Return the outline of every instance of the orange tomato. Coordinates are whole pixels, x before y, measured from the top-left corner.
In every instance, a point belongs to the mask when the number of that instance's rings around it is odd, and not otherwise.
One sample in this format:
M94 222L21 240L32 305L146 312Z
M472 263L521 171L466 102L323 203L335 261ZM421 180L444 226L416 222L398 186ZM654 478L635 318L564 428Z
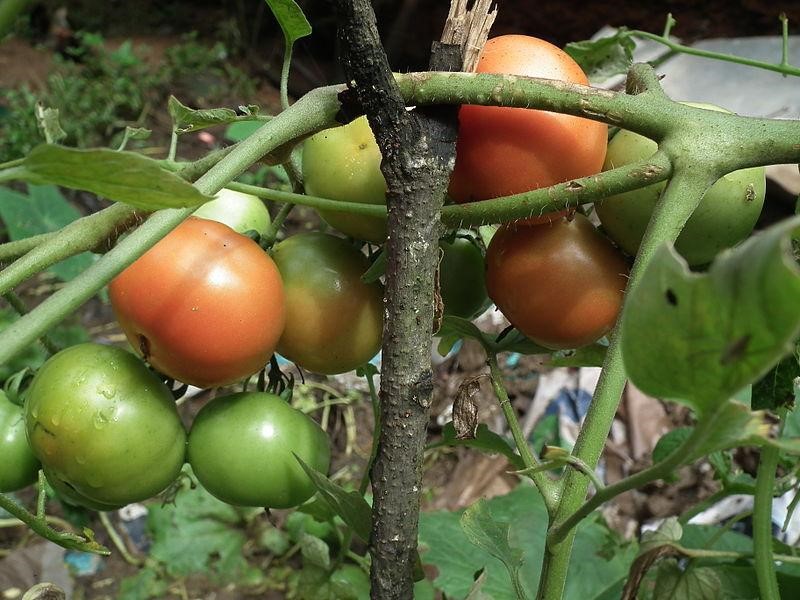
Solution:
M450 184L449 194L457 202L477 201L520 193L598 173L603 165L607 142L607 125L579 117L531 109L464 105L459 112L459 130L456 161ZM543 40L523 35L506 35L489 40L483 49L477 68L478 73L501 73L552 79L581 84L588 84L586 76L574 60L559 48Z
M624 257L593 226L585 216L577 213L571 220L565 219L548 224L514 224L501 227L494 236L487 250L487 266L486 281L489 295L500 310L517 329L532 340L548 348L559 349L577 348L595 341L612 329L619 313L627 280L628 267Z
M259 370L269 360L283 331L286 311L283 285L275 263L255 242L218 222L190 217L112 281L109 288L112 307L131 345L158 370L177 380L201 387L212 387L234 382Z

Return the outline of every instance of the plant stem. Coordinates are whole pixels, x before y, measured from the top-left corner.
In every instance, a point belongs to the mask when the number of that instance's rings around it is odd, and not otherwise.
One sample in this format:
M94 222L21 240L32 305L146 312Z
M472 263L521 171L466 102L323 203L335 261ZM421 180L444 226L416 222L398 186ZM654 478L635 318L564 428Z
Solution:
M16 159L2 163L0 163L0 170L19 166L23 164L25 158L19 158L21 159Z
M648 481L655 466L617 484L602 489L589 501L585 502L589 479L584 475L574 470L567 471L563 483L561 497L548 537L538 595L539 600L554 600L562 598L574 536L574 526L604 500ZM657 204L639 249L631 274L626 295L626 303L630 292L640 281L649 262L657 249L663 242L675 240L684 224L699 203L706 190L716 178L708 172L676 169ZM583 461L589 468L595 468L604 447L626 380L621 350L618 325L613 332L603 368L596 390L573 450L572 454ZM678 465L684 456L670 456L666 459ZM655 476L664 476L656 471Z
M526 469L534 469L541 463L533 453L523 432L516 414L503 384L502 374L499 368L496 355L491 353L487 353L487 361L489 365L492 386L512 435L521 458ZM544 471L532 471L527 473L538 489L544 500L548 513L553 514L556 508L558 499L555 482L549 478Z
M110 551L98 543L69 532L53 530L47 523L47 518L38 518L8 496L0 493L0 507L24 523L38 535L68 549L72 549L104 555L110 555Z
M780 452L778 448L770 445L763 445L761 449L756 479L756 490L754 498L753 531L754 563L758 583L760 599L765 600L781 600L776 574L772 546L772 517L773 489L777 465Z
M23 301L13 292L9 291L1 295L17 313L18 315L23 316L29 312ZM43 334L39 339L39 341L47 353L51 356L57 353L59 349L57 346L47 334Z
M286 203L282 205L280 210L272 220L267 230L262 237L262 245L267 248L271 247L276 241L278 233L289 214L294 208L295 204L291 203Z
M78 253L92 249L109 236L119 224L131 217L136 210L128 204L117 203L101 211L75 221L66 226L42 243L36 246L20 258L0 272L0 294L4 294L22 282L52 265Z
M126 562L131 565L137 567L141 566L144 562L143 559L133 556L111 521L106 512L100 512L99 515L100 520L104 527L112 542Z
M643 31L637 30L633 30L629 32L630 36L654 41L668 47L673 51L695 56L739 64L780 73L786 75L800 76L800 68L783 62L778 64L717 52L703 50L684 45L673 41L664 36Z
M566 207L592 203L599 198L622 193L666 180L672 173L671 165L665 154L657 152L646 160L568 182L515 195L457 205L443 206L441 213L442 223L449 228L483 225L518 219L560 210ZM226 187L233 190L254 195L267 200L279 202L288 202L320 209L331 210L366 216L386 216L386 208L382 205L346 202L287 192L231 181Z

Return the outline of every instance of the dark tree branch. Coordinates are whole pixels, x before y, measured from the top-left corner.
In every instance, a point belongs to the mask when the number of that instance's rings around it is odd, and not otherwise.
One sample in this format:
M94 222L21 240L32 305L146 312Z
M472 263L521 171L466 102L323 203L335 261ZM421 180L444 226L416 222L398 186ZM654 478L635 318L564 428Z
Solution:
M370 122L383 156L382 171L387 183L388 227L385 312L380 399L382 420L378 453L371 474L374 499L370 550L372 557L372 598L413 598L413 570L416 555L423 454L433 384L430 355L434 308L434 275L438 259L439 215L454 159L456 124L454 107L434 108L412 112L407 111L395 83L378 36L374 15L368 0L335 0L344 68L348 78L348 87ZM439 45L433 67L442 70L461 70L460 47Z

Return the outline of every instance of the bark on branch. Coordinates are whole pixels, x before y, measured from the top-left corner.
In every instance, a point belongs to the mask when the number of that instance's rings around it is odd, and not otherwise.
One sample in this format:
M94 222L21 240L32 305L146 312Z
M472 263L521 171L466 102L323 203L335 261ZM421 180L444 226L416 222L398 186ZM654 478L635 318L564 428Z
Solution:
M379 39L372 8L367 0L335 0L343 65L348 78L348 87L370 122L383 155L382 171L387 183L388 228L384 335L380 397L382 420L378 453L371 474L373 493L373 527L370 545L372 560L372 598L413 598L413 569L416 557L423 451L433 386L430 353L434 308L434 275L438 257L439 215L455 154L455 108L447 107L408 112L395 83ZM435 68L441 70L461 70L461 54L459 46L437 45Z

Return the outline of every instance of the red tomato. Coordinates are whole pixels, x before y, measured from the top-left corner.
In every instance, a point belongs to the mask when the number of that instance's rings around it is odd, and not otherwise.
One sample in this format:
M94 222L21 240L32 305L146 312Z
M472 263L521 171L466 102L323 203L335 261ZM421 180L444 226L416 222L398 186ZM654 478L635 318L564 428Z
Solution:
M465 105L460 108L456 161L449 191L455 202L467 202L511 195L598 173L603 165L607 142L607 126L602 123L568 115L529 109ZM574 60L559 48L543 40L523 35L506 35L489 40L483 49L477 68L478 73L503 73L552 79L581 84L588 84L586 76Z
M109 287L111 302L118 319L130 342L155 368L177 380L201 387L219 386L236 381L257 371L269 360L283 331L286 311L283 284L274 262L254 241L217 222L190 217L112 281Z
M614 327L622 302L628 271L626 260L592 225L584 215L577 214L570 220L564 219L551 224L502 226L494 236L487 250L487 288L490 296L500 310L517 329L537 343L553 349L575 348L594 342Z

